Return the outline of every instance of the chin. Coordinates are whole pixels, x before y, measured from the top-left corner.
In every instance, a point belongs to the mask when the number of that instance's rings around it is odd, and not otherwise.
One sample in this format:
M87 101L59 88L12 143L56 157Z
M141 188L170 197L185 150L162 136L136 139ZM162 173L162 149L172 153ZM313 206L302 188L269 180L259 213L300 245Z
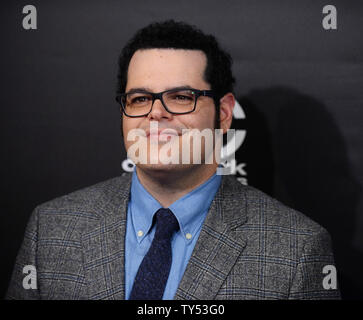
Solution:
M156 164L137 164L136 167L143 171L148 173L148 174L161 176L165 175L169 175L172 173L180 173L188 171L195 169L200 165L190 164L165 164L160 163Z

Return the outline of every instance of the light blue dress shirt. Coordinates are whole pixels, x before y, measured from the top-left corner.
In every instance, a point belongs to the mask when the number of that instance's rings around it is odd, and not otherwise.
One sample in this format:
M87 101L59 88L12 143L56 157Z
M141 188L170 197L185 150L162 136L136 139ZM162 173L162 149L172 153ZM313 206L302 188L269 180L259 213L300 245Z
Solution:
M174 234L171 240L172 254L172 262L168 280L166 286L163 297L164 301L173 299L183 275L197 240L212 201L221 183L221 176L215 174L201 185L173 203L169 208L173 212L177 219L180 227L179 231ZM152 226L153 216L159 208L163 208L160 204L141 184L137 176L136 170L134 170L132 178L131 191L131 197L128 205L125 250L125 298L129 299L135 277L139 267L150 246L154 236L156 226Z

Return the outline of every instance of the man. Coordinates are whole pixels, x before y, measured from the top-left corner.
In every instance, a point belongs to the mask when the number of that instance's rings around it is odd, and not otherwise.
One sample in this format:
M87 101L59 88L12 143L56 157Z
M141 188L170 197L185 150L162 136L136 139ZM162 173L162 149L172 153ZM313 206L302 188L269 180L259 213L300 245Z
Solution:
M152 24L139 31L127 44L121 54L119 64L118 100L121 104L123 138L128 155L137 163L135 171L72 193L38 206L34 211L29 222L7 295L8 299L334 299L340 297L338 289L324 285L323 267L334 265L329 235L323 228L302 214L287 207L254 188L242 185L232 176L216 174L218 162L213 152L212 162L206 163L211 155L206 142L199 150L182 139L190 139L192 129L199 132L220 129L224 134L230 128L235 101L230 57L219 46L215 39L186 24L168 21ZM37 273L36 289L25 289L23 268L27 265L33 266ZM199 153L201 161L197 163L189 160ZM169 157L174 147L181 147L174 157ZM216 138L211 143L216 148Z

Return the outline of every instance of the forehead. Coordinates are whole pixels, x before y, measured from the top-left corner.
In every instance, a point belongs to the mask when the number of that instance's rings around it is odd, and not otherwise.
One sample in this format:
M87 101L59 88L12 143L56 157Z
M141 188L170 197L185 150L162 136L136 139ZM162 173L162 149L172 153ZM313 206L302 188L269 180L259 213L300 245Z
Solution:
M137 50L132 57L129 64L126 91L135 87L143 87L161 91L168 87L174 87L184 85L188 85L197 88L203 85L203 89L208 89L209 85L204 79L204 72L206 67L207 61L206 55L202 51L198 50L170 49L145 49L143 50Z

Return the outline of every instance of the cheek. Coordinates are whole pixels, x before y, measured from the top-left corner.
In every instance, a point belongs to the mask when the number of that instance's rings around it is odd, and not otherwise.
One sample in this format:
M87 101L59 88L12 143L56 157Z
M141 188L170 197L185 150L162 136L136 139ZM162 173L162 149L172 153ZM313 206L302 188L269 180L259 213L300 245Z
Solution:
M121 127L123 135L124 136L125 136L127 132L126 133L127 129L127 124L124 119L124 114L123 117L121 120Z
M128 148L128 147L131 142L129 141L128 143L127 139L129 131L134 128L137 128L140 120L136 119L128 118L123 118L122 121L122 130L125 147Z
M214 106L206 105L199 110L199 111L194 113L190 120L190 124L191 123L193 128L198 128L201 130L207 128L214 128L215 118L215 110Z

